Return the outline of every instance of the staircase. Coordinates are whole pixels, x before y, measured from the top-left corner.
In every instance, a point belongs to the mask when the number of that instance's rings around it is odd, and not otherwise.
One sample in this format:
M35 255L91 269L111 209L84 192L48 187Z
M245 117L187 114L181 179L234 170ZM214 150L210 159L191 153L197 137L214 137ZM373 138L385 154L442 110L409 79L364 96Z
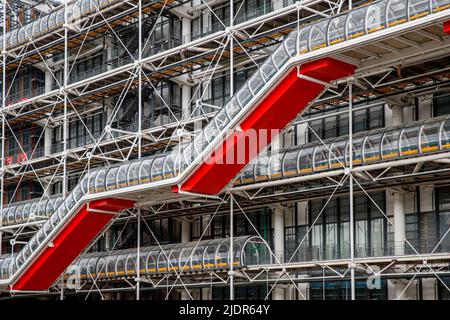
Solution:
M125 50L125 47L120 55L120 58L125 58L130 54L137 58L136 55L139 45L139 32L137 28L134 30L133 35L125 42L126 48ZM145 44L144 39L146 39L154 26L157 20L157 16L152 16L152 17L144 21L143 20L141 32L142 30L142 45L144 45Z

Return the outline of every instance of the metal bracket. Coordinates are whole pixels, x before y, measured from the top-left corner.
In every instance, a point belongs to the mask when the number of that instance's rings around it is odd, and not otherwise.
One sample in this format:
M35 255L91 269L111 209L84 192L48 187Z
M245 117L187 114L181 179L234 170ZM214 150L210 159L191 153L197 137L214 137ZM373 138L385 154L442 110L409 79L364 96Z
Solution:
M321 85L325 87L330 87L336 89L339 87L336 85L331 84L331 83L320 80L300 73L300 66L297 66L297 77L301 79L315 83Z

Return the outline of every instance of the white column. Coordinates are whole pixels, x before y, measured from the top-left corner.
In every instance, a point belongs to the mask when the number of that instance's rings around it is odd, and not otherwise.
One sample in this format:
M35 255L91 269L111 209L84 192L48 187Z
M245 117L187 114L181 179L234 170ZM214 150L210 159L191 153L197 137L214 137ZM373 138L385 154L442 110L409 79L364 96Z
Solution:
M406 235L405 230L405 221L404 198L404 194L397 192L393 192L393 197L394 229L394 251L395 255L404 255L405 251L405 239Z
M181 241L182 243L186 243L190 242L190 222L188 221L184 221L184 219L181 223Z
M190 240L190 225L189 221L187 221L183 220L181 223L181 242L184 243L188 243ZM187 291L183 288L181 291L180 299L183 300L190 300L190 297Z
M183 85L182 88L182 116L183 120L184 120L188 119L190 115L191 110L190 112L191 87L187 85ZM191 37L191 19L189 19L185 17L181 18L182 24L182 31L183 41L185 42L189 42Z
M282 263L284 262L284 214L285 210L280 207L274 207L273 210L273 215L274 237L274 252L279 261ZM273 289L272 296L273 300L285 300L285 290L284 285L278 285Z
M279 284L273 289L272 294L272 299L275 300L285 300L285 289L282 287L285 285L281 285Z
M47 93L51 91L52 89L53 77L51 71L50 72L47 68L45 71L44 85L45 89L45 93Z
M275 254L280 261L280 262L284 262L284 212L283 208L279 208L277 207L273 209L273 213L274 235L274 246Z
M404 120L403 111L403 107L397 105L393 105L392 107L391 105L392 113L392 125L395 126L403 124Z
M274 11L281 9L285 6L284 5L283 1L277 0L272 0L272 3Z
M436 300L437 296L436 295L436 279L430 278L424 278L426 279L422 279L422 296L423 300Z
M207 301L207 300L211 300L211 288L207 287L209 288L202 288L201 291L201 295L202 295L201 299Z
M53 129L49 127L46 127L44 130L44 155L47 156L51 154L52 152L51 148L52 144Z
M113 43L112 38L108 37L105 37L106 56L106 58L108 62L112 62L113 54ZM108 71L113 69L113 65L110 63L108 64L107 65L107 69Z

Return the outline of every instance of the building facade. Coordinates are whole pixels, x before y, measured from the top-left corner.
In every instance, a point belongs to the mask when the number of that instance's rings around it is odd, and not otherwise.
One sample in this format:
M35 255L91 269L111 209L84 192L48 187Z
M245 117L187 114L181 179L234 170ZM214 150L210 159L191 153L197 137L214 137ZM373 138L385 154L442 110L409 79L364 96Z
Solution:
M445 29L450 18L450 0L324 1L320 0L162 1L133 0L119 1L84 0L64 2L2 0L2 106L1 171L0 274L4 281L22 267L20 254L59 209L91 173L96 173L91 192L133 200L134 206L116 215L90 242L46 292L32 293L41 299L192 299L199 300L222 299L348 300L353 299L449 299L450 278L450 157L450 61L448 54L450 39ZM302 79L325 87L264 149L216 194L183 191L180 182L178 193L161 189L137 189L140 184L131 184L132 166L149 158L152 184L175 178L167 174L164 154L184 151L182 146L196 141L236 98L241 106L242 87L252 88L252 76L264 69L266 59L275 59L276 75L284 69L276 64L277 47L286 45L294 32L296 70L301 78L302 66L319 59L331 58L356 67L353 74L328 83L306 76ZM299 104L305 89L282 107L286 112ZM109 188L109 172L117 172L117 187ZM122 193L120 172L129 163L123 174L127 190ZM5 285L1 290L4 297L10 296L12 286ZM262 85L249 95L256 99Z

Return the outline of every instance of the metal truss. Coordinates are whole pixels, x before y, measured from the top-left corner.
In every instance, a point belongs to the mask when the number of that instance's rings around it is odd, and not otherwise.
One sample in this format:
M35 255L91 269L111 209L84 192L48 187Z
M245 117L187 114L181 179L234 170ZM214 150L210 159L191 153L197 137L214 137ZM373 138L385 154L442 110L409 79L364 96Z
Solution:
M119 2L105 10L99 8L75 24L68 23L48 34L35 38L29 36L26 44L2 52L2 84L0 193L4 194L6 185L17 185L15 193L22 181L37 181L44 191L43 199L49 198L49 185L62 180L63 195L68 192L67 178L79 176L97 166L125 161L176 147L182 138L194 134L199 123L207 122L215 113L203 109L209 107L204 91L198 101L191 97L183 102L183 108L195 107L185 116L178 118L168 102L159 94L161 101L174 116L175 121L166 125L152 128L142 128L143 108L142 92L144 87L154 88L162 81L185 81L184 77L193 78L209 87L212 79L218 72L230 70L230 88L234 87L233 69L243 63L258 66L258 61L291 30L318 17L327 17L340 12L345 1L306 0L284 7L251 20L234 24L235 16L231 13L229 26L219 19L222 26L219 31L194 39L184 34L179 45L155 54L147 54L148 43L143 43L143 22L155 16L173 15L184 2L129 0ZM353 104L389 98L400 93L423 94L448 89L449 67L423 71L416 66L439 58L447 63L449 40L442 32L442 20L449 17L446 11L422 20L413 21L384 31L301 55L296 62L303 63L320 57L331 56L358 65L356 76L341 82L334 88L327 88L312 105L313 110L328 111L348 104L349 128L352 128ZM188 195L173 200L151 194L141 200L139 209L116 220L128 223L134 219L138 227L137 254L139 258L142 222L158 246L162 246L147 221L155 217L172 216L182 218L194 211L209 215L209 221L198 242L203 238L210 223L225 205L230 218L230 245L233 249L233 217L236 210L245 216L257 234L257 229L245 213L246 208L271 204L312 198L325 193L329 201L338 194L348 194L350 198L350 220L354 219L352 201L354 193L364 193L377 205L366 190L386 187L401 178L401 184L427 182L448 173L450 169L437 166L422 168L422 164L448 159L450 154L446 152L433 155L357 167L341 165L338 169L313 175L240 186L229 185L226 194L217 199ZM235 269L231 260L230 268L206 274L186 275L181 272L154 278L139 273L134 277L117 280L119 284L91 279L82 284L75 292L88 296L94 292L101 294L119 291L135 291L137 300L143 290L166 289L166 300L175 289L181 289L192 299L190 288L230 285L230 299L234 299L234 286L266 282L270 287L267 297L278 284L291 284L301 297L306 299L299 283L351 279L351 297L355 299L355 281L373 276L390 279L410 279L399 298L413 281L420 277L434 277L443 283L441 277L449 274L447 254L434 253L423 255L416 251L414 255L356 258L352 246L349 258L335 261L293 262L294 254L286 261L279 261L279 253L270 251L275 263ZM63 126L64 145L62 151L39 157L32 156L17 163L5 164L6 131L10 132L23 152L24 148L14 133L14 126L23 121L39 123L43 129L38 141L44 140L44 131L60 122ZM105 34L119 42L125 56L113 65L102 66L96 74L80 80L71 78L74 64L95 48ZM27 99L8 104L13 84L8 85L7 75L17 76L19 70L28 66L43 69L57 84L56 88L35 94ZM112 123L125 106L125 97L134 90L138 90L138 127L128 130L113 128ZM105 97L118 96L117 102L110 105L111 115L99 137L84 124L83 114L101 107ZM68 144L68 122L74 119L81 121L93 143L71 149ZM19 241L35 231L39 223L23 224L12 231L4 229L0 218L0 241L10 231L6 239ZM137 24L139 42L136 54L128 51L119 33ZM5 27L7 15L16 15L18 9L9 1L3 0L2 19ZM60 66L63 73L62 81L55 75L55 66L50 65L49 57L63 55ZM51 294L68 294L62 277L59 287L51 289ZM201 203L199 207L182 206L184 201ZM305 189L306 183L318 181L321 185ZM201 0L205 9L215 15L208 2ZM388 223L395 227L389 217L378 207ZM3 48L6 48L6 29L3 27ZM326 207L325 205L311 227L309 233ZM8 205L1 198L0 211ZM406 76L397 73L399 63ZM382 266L381 270L373 270L372 265ZM306 120L300 117L295 124ZM351 245L355 242L351 231Z

